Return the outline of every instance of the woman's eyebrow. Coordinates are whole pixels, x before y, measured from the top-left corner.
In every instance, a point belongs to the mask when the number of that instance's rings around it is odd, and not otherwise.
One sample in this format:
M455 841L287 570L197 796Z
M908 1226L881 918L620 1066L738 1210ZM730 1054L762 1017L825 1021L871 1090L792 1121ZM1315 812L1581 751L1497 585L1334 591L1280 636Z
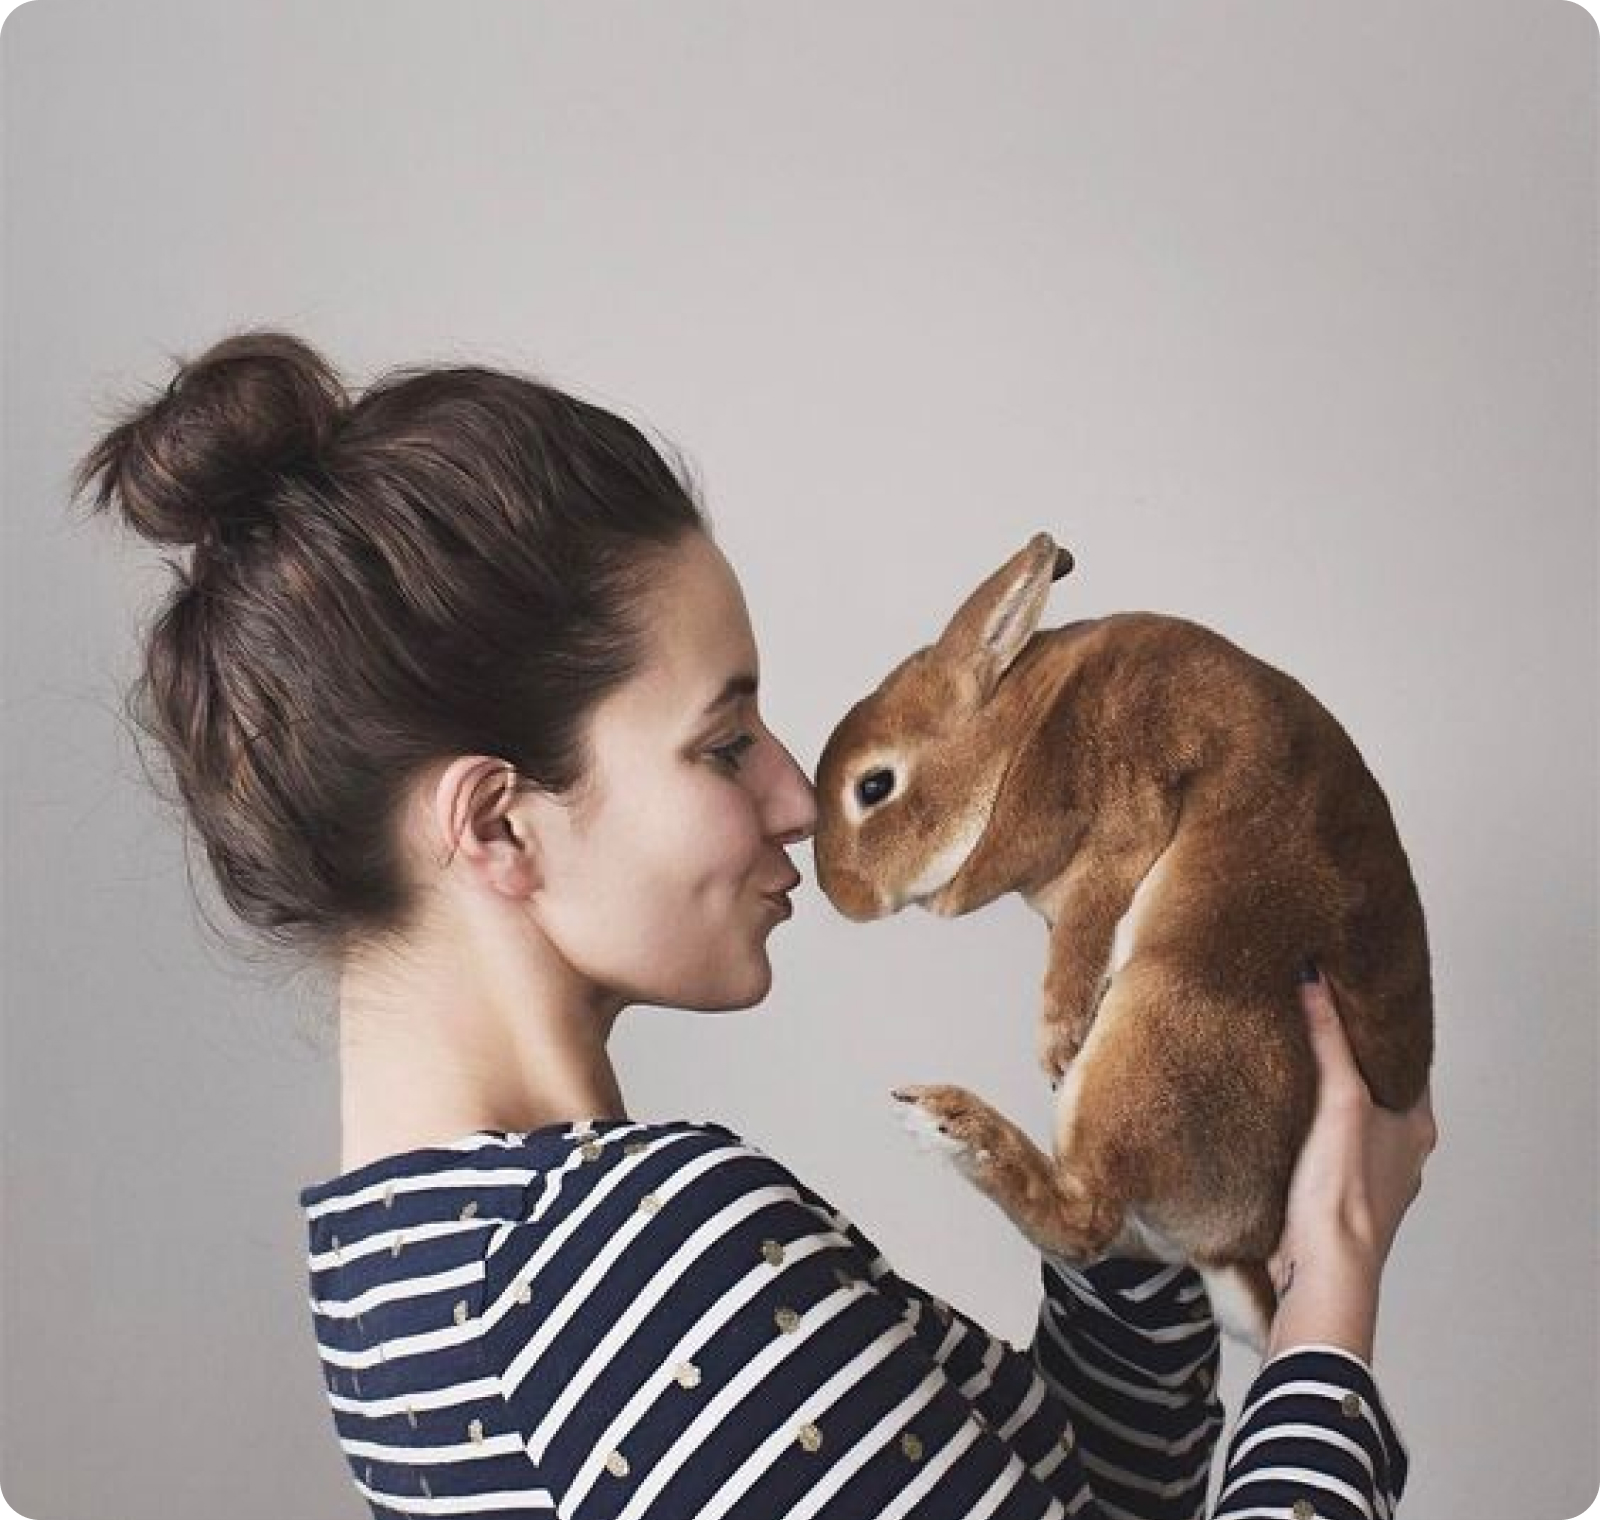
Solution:
M757 690L757 677L749 672L740 672L728 678L720 691L707 706L701 716L708 717L740 697L754 695Z

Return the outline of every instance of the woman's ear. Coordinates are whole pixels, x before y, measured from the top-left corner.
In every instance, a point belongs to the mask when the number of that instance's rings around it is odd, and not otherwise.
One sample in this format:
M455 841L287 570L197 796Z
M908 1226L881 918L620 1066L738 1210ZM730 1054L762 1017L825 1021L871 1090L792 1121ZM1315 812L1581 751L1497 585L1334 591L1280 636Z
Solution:
M441 867L456 861L475 873L494 890L519 899L527 898L539 883L536 833L526 795L517 790L517 771L505 761L487 756L462 756L450 762L439 774L432 788L432 813L436 830L435 839L444 845L435 858Z

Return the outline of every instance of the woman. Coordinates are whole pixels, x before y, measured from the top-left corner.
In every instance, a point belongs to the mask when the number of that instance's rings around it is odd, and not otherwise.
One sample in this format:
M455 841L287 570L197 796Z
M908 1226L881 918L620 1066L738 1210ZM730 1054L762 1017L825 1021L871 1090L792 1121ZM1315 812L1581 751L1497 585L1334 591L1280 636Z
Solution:
M1223 1412L1215 1391L1219 1334L1192 1269L1112 1258L1084 1268L1045 1258L1039 1332L1024 1354L893 1270L864 1233L770 1156L712 1120L632 1118L606 1050L614 1019L632 1003L724 1011L758 1004L772 981L766 945L800 877L787 852L812 833L815 801L806 776L758 715L758 654L738 582L691 493L637 428L535 379L470 366L393 370L353 400L321 356L290 335L252 331L223 339L107 432L81 462L77 483L156 540L197 546L149 646L142 721L160 738L227 900L245 921L338 972L343 1150L338 1176L304 1188L314 1327L336 1429L359 1490L376 1514L711 1517L1191 1517L1201 1513ZM1325 990L1303 991L1323 1072L1319 1115L1297 1166L1276 1272L1287 1291L1234 1437L1217 1515L1392 1515L1408 1462L1369 1368L1380 1270L1434 1138L1426 1102L1404 1117L1371 1106Z

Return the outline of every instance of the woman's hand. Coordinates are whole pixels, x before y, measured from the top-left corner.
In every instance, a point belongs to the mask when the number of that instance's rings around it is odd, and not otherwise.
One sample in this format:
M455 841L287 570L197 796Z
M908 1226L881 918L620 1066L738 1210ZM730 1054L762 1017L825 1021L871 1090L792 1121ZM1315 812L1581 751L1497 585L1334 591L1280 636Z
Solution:
M1404 1213L1420 1191L1422 1168L1438 1141L1429 1085L1412 1108L1402 1114L1380 1107L1372 1099L1354 1059L1331 990L1320 978L1299 988L1319 1072L1317 1108L1291 1177L1284 1233L1267 1265L1280 1297L1267 1354L1286 1348L1284 1344L1326 1339L1370 1358L1379 1277Z

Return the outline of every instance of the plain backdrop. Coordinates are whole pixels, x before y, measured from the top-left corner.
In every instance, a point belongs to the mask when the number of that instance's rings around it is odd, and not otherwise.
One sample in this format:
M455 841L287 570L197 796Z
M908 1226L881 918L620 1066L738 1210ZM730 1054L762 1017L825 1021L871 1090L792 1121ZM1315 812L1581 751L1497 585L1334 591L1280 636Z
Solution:
M297 1189L338 1169L337 1078L326 989L226 951L224 911L142 772L120 705L169 573L149 545L67 509L67 472L115 406L237 326L279 324L314 341L357 387L392 363L473 361L524 368L626 414L692 460L753 612L768 720L809 769L842 710L936 632L969 588L1042 527L1077 557L1045 623L1140 607L1200 619L1307 684L1347 727L1388 794L1428 913L1437 1000L1439 1145L1385 1274L1375 1369L1413 1458L1408 1520L1564 1520L1597 1492L1596 25L1566 0L1069 4L1057 0L431 4L378 0L94 4L33 0L4 25L4 1094L3 1491L39 1520L363 1515L335 1441L312 1336ZM851 925L820 897L807 846L795 919L774 933L775 988L761 1007L717 1016L639 1006L622 1016L614 1047L632 1114L719 1118L784 1161L873 1236L898 1270L1025 1346L1040 1300L1037 1258L996 1209L903 1131L888 1089L905 1080L968 1084L1045 1140L1051 1095L1031 1056L1044 926L1015 896L956 922L917 912ZM1232 1420L1256 1359L1228 1341L1223 1389Z

